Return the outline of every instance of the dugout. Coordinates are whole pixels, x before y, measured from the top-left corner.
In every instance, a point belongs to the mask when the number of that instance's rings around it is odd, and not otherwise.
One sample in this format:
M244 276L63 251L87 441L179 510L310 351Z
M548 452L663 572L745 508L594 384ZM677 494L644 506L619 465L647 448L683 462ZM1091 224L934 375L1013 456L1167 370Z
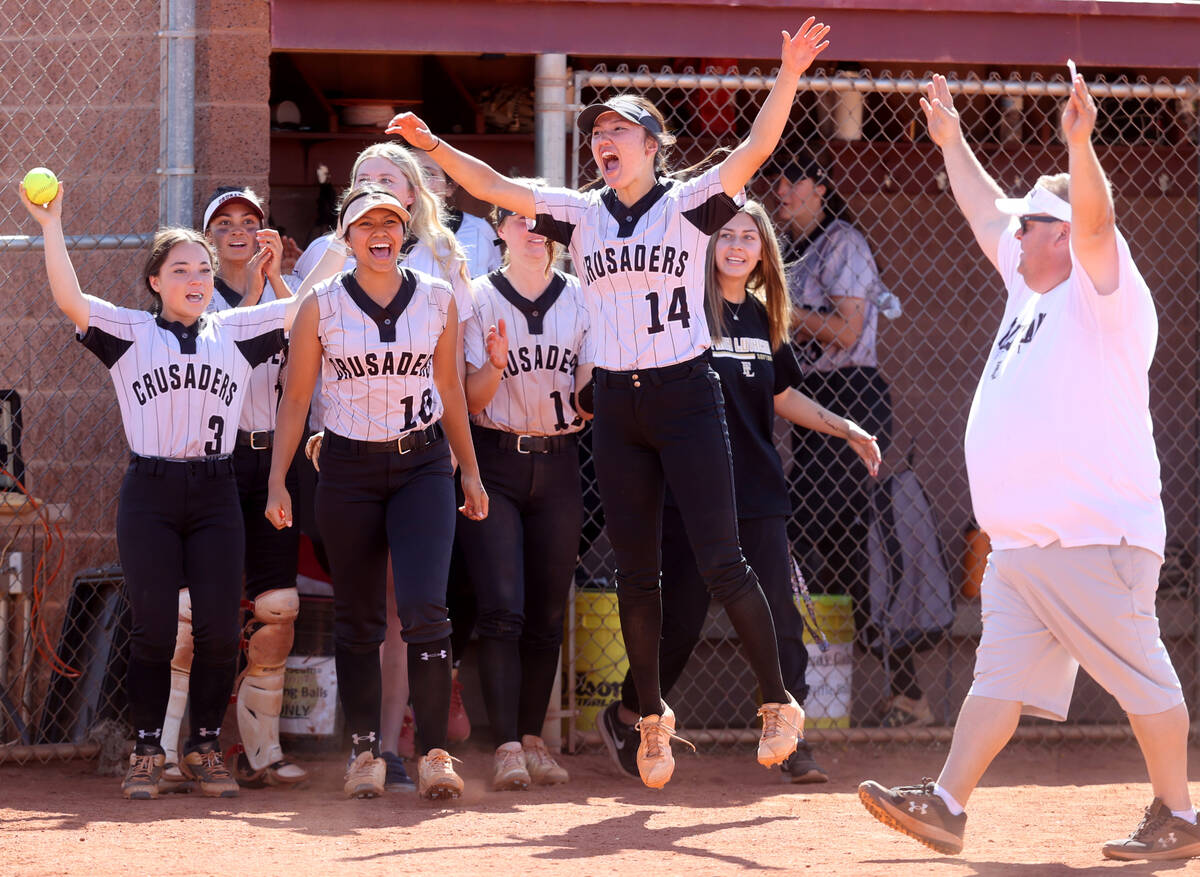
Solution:
M786 10L775 2L517 0L498 5L472 0L351 0L336 4L311 0L125 0L103 5L73 0L52 9L0 0L5 20L6 144L2 178L10 192L29 165L52 164L69 186L76 263L84 286L125 305L143 302L137 278L145 236L169 216L159 200L168 187L186 180L193 214L216 186L237 180L269 195L273 221L303 241L317 228L315 168L327 163L335 181L345 181L353 155L380 131L360 124L381 106L419 106L457 142L502 168L568 179L574 144L568 107L581 96L576 75L604 63L610 72L715 67L771 70L779 26L794 27L810 11L834 26L834 44L818 63L831 77L868 70L880 85L863 92L861 137L839 141L834 150L887 280L912 302L904 323L884 326L881 345L901 424L936 423L917 457L917 468L936 510L950 562L962 552L966 487L959 440L978 363L974 356L996 317L975 286L982 274L962 273L950 294L934 295L924 277L945 277L952 264L928 240L953 215L906 95L892 86L927 71L1026 84L1020 108L997 95L973 94L972 137L987 146L1007 174L1024 172L1012 155L1055 157L1051 93L1044 89L1071 55L1088 78L1136 84L1129 97L1106 99L1104 145L1120 164L1114 180L1131 245L1155 272L1162 330L1151 387L1172 550L1165 576L1169 646L1189 681L1196 661L1194 597L1200 488L1197 375L1196 101L1186 89L1196 76L1194 47L1200 43L1200 7L1188 3L959 0L932 5L914 0L821 0ZM52 541L29 523L0 523L0 601L11 602L8 643L22 640L16 619L40 575L45 628L58 631L74 574L115 560L115 499L126 451L110 389L47 300L40 251L21 207L8 198L0 208L0 277L5 281L0 327L9 343L0 353L0 384L20 394L24 423L21 451L28 485L39 497L68 511ZM489 130L479 93L500 86L535 115L532 130ZM167 105L168 49L190 45L195 64L180 105ZM807 92L798 100L797 126L815 137L837 105ZM652 86L685 126L702 114L682 89ZM169 161L166 140L185 115L191 131L187 161ZM702 685L737 687L733 657ZM712 129L687 132L682 146L700 152L715 139ZM949 701L960 696L968 652L949 654L957 675ZM958 641L968 643L977 604L963 603ZM25 699L36 703L49 673L31 653L37 677ZM11 678L23 668L21 654L0 654L0 668ZM168 12L190 7L191 21L175 27ZM749 91L736 97L741 114L756 100ZM967 246L961 223L950 247ZM1183 89L1156 96L1160 81ZM1022 134L1004 145L1015 121Z

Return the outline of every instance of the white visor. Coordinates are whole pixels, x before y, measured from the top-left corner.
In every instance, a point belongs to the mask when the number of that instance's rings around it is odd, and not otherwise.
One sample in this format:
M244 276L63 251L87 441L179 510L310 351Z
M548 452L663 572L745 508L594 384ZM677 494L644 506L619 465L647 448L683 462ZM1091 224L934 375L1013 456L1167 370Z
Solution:
M350 226L371 210L378 208L386 209L396 214L407 224L410 218L409 211L404 207L396 196L389 192L380 190L366 190L353 195L342 205L343 212L341 222L342 229L348 230Z
M1066 222L1071 222L1071 205L1045 188L1035 186L1024 198L1002 198L995 201L995 207L1003 213L1016 216L1046 214Z

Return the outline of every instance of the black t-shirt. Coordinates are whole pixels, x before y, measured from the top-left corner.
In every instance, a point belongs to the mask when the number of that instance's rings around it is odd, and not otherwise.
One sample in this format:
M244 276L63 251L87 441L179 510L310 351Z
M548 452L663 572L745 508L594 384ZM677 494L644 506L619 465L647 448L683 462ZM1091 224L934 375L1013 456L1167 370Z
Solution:
M774 417L774 396L801 382L801 372L792 347L786 343L772 352L770 345L767 315L764 305L751 295L737 307L724 302L727 337L720 338L712 347L712 364L721 379L733 462L737 517L744 519L789 515L791 511L782 464L773 441ZM667 503L675 504L669 494Z

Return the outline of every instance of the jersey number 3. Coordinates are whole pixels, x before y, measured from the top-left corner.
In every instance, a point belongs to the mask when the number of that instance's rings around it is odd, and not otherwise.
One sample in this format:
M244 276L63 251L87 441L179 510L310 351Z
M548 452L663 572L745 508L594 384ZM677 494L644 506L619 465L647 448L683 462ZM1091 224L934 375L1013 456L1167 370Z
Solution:
M208 422L208 428L213 431L213 436L205 445L204 450L207 455L218 455L222 453L222 442L225 424L223 418L217 415L213 415Z
M685 330L690 327L690 315L687 303L685 287L681 286L673 289L667 313L667 321L678 321ZM650 306L650 323L647 330L649 334L655 334L663 332L666 327L660 318L659 292L653 291L648 293L645 297Z

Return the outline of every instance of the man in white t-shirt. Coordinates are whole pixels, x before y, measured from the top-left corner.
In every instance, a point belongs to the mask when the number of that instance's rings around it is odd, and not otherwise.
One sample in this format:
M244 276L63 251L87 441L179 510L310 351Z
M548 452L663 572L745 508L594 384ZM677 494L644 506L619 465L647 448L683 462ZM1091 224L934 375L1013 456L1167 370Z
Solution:
M1158 335L1153 300L1116 225L1111 190L1090 141L1098 112L1081 76L1074 75L1061 119L1071 173L1041 178L1025 198L1007 199L966 145L945 79L936 75L921 102L933 141L941 147L955 198L984 254L999 271L1008 293L1005 312L974 397L964 441L974 511L993 546L982 587L983 629L972 686L958 717L950 753L937 781L890 788L868 780L859 786L861 802L881 821L942 853L961 852L966 819L963 807L991 761L1008 742L1022 714L1065 720L1078 667L1082 665L1124 707L1143 752L1155 798L1129 839L1104 844L1103 855L1117 859L1174 859L1200 855L1200 835L1187 784L1186 760L1189 719L1180 684L1160 637L1154 602L1166 536L1158 465L1149 412L1147 375Z

